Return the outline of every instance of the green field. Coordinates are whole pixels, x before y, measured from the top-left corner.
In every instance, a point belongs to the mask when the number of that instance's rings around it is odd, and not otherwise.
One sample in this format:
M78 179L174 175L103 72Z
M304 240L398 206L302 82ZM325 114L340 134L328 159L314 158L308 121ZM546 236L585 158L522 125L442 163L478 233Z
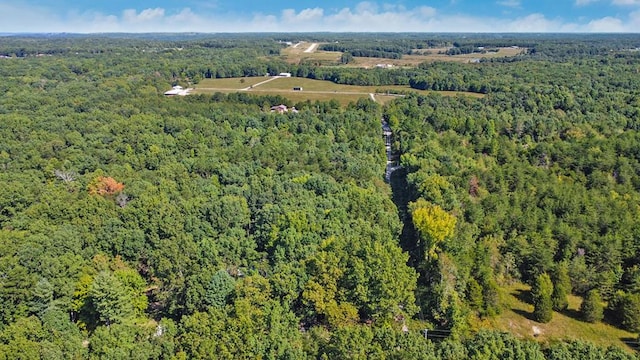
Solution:
M240 90L254 85L268 79L268 77L244 77L240 78L231 78L209 79L203 79L194 87L195 89L202 88L232 89Z
M579 319L578 312L582 299L576 296L569 296L569 308L563 313L554 312L552 320L545 325L534 321L529 318L534 306L524 301L531 287L521 284L515 284L505 289L503 299L506 307L503 313L480 324L479 327L489 327L508 332L520 337L533 339L533 326L539 328L541 332L535 339L544 342L555 340L577 339L588 341L605 346L612 345L632 350L624 341L636 341L638 335L617 328L602 322L594 324L584 322Z
M304 52L313 44L309 42L302 42L296 47L290 46L281 50L282 57L286 62L296 64L303 62L311 62L325 65L339 62L342 53L340 52L318 51L317 49L309 53Z
M409 55L403 55L401 59L391 59L368 57L355 57L353 62L344 66L349 67L366 68L370 68L374 67L378 64L390 64L397 67L414 67L423 62L449 62L470 63L473 59L486 58L512 57L522 53L526 53L527 49L523 48L517 48L506 47L502 48L498 48L498 51L490 51L483 53L478 53L453 55L442 54L450 48L415 49L415 54ZM342 53L329 51L314 51L310 53L303 52L312 44L304 42L297 47L289 47L282 50L281 52L283 60L292 63L311 62L320 65L331 65L339 63Z
M259 94L276 94L284 96L294 101L317 100L323 101L335 99L344 105L362 98L369 98L371 94L376 94L379 90L383 93L374 96L377 102L385 103L396 97L391 95L386 95L387 90L392 91L411 91L426 94L432 92L412 89L407 85L373 86L342 85L327 81L293 77L287 78L278 78L257 86L254 86L270 78L264 77L257 77L253 78L245 78L243 83L240 78L218 79L205 79L195 87L194 93L210 93L221 92L226 93L238 91L253 86L252 88L244 91ZM483 97L484 95L475 93L442 91L436 93L446 96L458 96ZM301 87L303 91L293 90L294 87Z

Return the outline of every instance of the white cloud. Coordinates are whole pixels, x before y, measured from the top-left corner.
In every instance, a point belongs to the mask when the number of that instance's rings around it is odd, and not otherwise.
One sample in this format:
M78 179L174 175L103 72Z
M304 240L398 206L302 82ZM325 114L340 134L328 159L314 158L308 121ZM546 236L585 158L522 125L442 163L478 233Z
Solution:
M405 7L401 4L394 4L384 3L383 6L384 11L406 11L406 7Z
M632 28L636 29L636 31L640 30L640 11L634 11L629 14L629 17L628 26Z
M502 0L504 1L499 1L496 3L502 6L514 8L519 8L521 5L521 1L519 0Z
M375 3L364 1L356 5L355 12L358 13L377 13L378 11L378 5Z
M283 22L290 23L309 22L316 21L322 19L325 11L321 8L309 8L301 11L297 13L292 9L287 9L283 10L281 18Z
M600 0L576 0L575 3L578 6L585 6L598 1Z
M165 15L165 10L162 8L156 8L152 9L151 8L143 10L139 13L134 9L127 9L123 11L123 19L125 22L136 23L147 22L159 19L162 19Z
M640 0L613 0L612 3L612 4L622 6L636 6L640 5Z
M611 17L605 17L600 19L594 20L588 23L587 27L590 32L602 32L606 33L613 32L625 32L625 25L620 19Z
M235 16L231 18L225 14L195 12L188 8L172 11L163 8L129 9L119 14L105 14L97 12L75 12L59 15L47 8L18 5L0 4L0 32L193 32L258 32L262 31L279 32L294 31L298 32L319 31L350 32L384 31L393 32L640 32L640 12L632 12L623 16L580 20L569 22L559 18L549 18L542 14L536 13L520 17L486 17L463 14L451 14L443 13L432 7L426 6L407 8L401 5L387 4L379 5L373 2L363 2L355 7L346 7L334 10L318 7L300 10L286 9L277 14L255 14L248 16ZM516 6L522 0L500 0L504 6ZM611 0L621 3L640 3L640 0ZM594 0L577 0L583 3Z

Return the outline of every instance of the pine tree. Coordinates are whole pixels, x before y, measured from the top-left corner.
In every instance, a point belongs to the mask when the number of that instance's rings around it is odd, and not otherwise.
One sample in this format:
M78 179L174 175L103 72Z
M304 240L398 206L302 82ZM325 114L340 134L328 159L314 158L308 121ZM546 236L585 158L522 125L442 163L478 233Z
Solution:
M30 303L30 308L31 312L32 312L40 317L51 307L54 299L53 297L54 291L53 285L45 278L41 278L36 284L33 290L33 297Z
M534 307L533 316L534 320L543 323L548 323L552 318L552 311L553 313L551 297L553 292L553 285L548 274L544 273L536 277L536 278L532 288L532 298Z
M468 279L468 286L467 295L468 301L472 309L480 311L483 309L484 301L483 302L482 288L478 282L473 278Z
M205 302L209 305L218 308L223 308L227 302L228 298L234 289L235 283L233 279L226 270L218 270L212 277L205 294Z
M635 332L640 330L640 294L636 294L626 293L622 291L618 291L609 303L609 308L613 318L612 320L624 329Z
M588 292L583 301L580 308L580 313L583 320L587 322L594 323L602 320L604 316L603 313L603 307L601 297L598 291L593 289Z
M133 316L135 312L131 297L121 282L111 273L104 271L96 275L90 290L91 299L97 313L101 322L107 325L118 322L119 323Z
M568 267L566 263L560 263L556 268L553 274L553 292L551 297L552 299L553 310L558 311L563 311L567 309L568 305L568 301L567 297L570 292L571 294L571 286L570 279L568 273Z

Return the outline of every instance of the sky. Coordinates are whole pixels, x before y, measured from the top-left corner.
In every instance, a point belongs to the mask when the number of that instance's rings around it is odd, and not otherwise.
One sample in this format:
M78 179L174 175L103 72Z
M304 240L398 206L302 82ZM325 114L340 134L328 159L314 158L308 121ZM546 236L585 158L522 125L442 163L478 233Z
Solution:
M176 1L126 0L92 1L64 0L0 0L0 33L57 33L61 32L84 33L119 32L311 32L320 31L343 32L623 32L640 33L640 0L424 0L370 1L330 0L320 1L298 0L256 0L190 0Z

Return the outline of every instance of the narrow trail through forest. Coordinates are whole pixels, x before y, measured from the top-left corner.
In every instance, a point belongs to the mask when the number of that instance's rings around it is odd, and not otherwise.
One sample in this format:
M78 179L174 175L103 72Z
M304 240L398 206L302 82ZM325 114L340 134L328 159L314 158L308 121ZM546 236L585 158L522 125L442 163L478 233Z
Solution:
M401 221L404 225L400 238L400 245L410 256L409 265L416 268L420 261L418 245L415 241L415 231L408 216L408 203L416 199L411 199L411 194L408 188L405 169L398 164L398 155L392 152L393 131L387 122L383 118L382 123L382 129L386 152L387 162L385 173L385 181L390 184L392 193L392 199L398 210L398 215Z
M385 143L387 161L385 174L385 178L386 182L390 183L392 173L402 167L398 165L394 154L391 146L393 135L392 129L387 122L383 118L382 123L382 128L383 136ZM373 94L370 94L373 99Z

